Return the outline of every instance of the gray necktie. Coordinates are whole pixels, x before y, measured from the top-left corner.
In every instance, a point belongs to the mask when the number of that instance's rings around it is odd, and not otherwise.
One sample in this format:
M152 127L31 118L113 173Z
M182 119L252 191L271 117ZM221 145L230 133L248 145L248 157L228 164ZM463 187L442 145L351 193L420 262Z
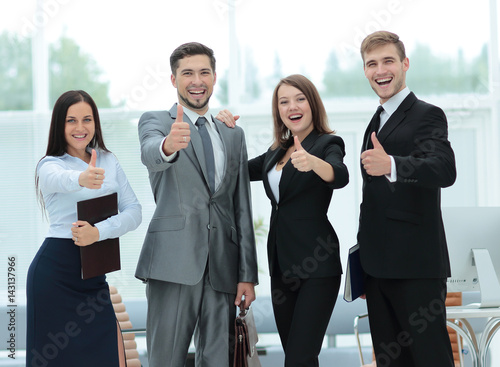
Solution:
M196 126L198 127L198 131L201 137L203 145L206 164L210 189L212 193L215 192L215 166L214 153L212 143L209 134L205 125L207 121L205 117L200 116L196 122Z

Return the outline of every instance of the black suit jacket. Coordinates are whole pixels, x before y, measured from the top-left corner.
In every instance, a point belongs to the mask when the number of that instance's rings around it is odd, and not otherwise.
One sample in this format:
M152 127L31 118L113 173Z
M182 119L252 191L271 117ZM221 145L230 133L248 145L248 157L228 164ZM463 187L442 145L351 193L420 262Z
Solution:
M390 183L386 177L371 177L361 168L363 179L363 196L360 213L358 240L362 265L366 273L377 278L405 279L428 278L442 278L450 276L450 266L440 206L440 188L452 185L456 178L456 171L454 154L448 139L447 121L444 112L439 108L418 99L411 92L378 133L378 138L388 155L393 155L396 164L397 178L396 183ZM365 148L369 133L369 127L365 133L363 145Z
M301 172L294 168L290 161L284 166L279 187L280 202L277 203L269 184L268 173L285 154L287 149L270 149L265 153L249 161L250 180L262 180L268 197L271 201L272 208L268 241L268 254L270 274L274 276L283 274L287 277L292 277L305 279L340 275L342 271L339 256L339 243L338 238L327 216L328 209L334 189L344 187L349 181L347 168L342 161L345 154L343 139L334 135L320 135L314 130L304 140L301 145L307 152L320 158L332 165L335 175L335 180L331 183L325 183L315 172Z

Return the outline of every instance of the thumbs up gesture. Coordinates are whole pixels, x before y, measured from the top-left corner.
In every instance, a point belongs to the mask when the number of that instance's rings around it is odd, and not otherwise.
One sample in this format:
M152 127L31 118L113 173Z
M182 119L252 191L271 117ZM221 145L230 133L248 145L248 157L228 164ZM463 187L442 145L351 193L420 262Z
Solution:
M90 162L86 170L81 173L79 177L79 182L80 186L85 187L91 189L100 189L103 183L105 176L104 177L105 170L101 168L96 167L96 163L97 157L96 151L92 148L91 158Z
M294 135L294 143L295 151L291 155L291 162L297 170L302 172L306 172L310 171L314 169L313 165L315 160L313 156L311 155L302 147L298 137Z
M187 147L190 140L190 128L189 123L183 121L183 109L182 105L178 104L177 107L177 114L175 122L172 124L170 132L167 136L164 142L163 147L163 151L167 156Z
M370 137L373 144L373 149L365 150L361 155L361 162L368 175L375 176L380 176L387 175L391 173L391 161L389 155L385 151L383 147L378 140L374 131Z

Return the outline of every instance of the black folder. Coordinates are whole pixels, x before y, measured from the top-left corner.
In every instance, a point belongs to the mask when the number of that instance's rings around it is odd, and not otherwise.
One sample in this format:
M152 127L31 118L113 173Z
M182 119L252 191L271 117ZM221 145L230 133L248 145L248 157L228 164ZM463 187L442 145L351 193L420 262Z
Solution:
M365 294L365 278L363 269L362 269L359 252L359 243L349 249L349 253L348 258L346 274L344 294L344 299L348 302L352 302L360 296Z
M82 279L88 279L121 269L120 260L119 238L114 238L96 242L88 246L80 246L81 268ZM112 194L96 198L77 202L77 212L78 220L86 221L93 225L106 219L114 215L118 214L118 208L117 193Z

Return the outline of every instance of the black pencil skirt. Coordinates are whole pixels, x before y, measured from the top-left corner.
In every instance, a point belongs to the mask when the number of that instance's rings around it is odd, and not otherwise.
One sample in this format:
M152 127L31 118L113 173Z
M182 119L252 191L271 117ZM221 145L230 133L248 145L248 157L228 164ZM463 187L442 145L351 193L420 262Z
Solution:
M104 275L85 280L81 280L81 267L79 247L75 245L71 239L46 238L30 266L27 279L27 348L26 367L98 367L102 366L111 367L119 367L117 335L117 322L110 298L109 288Z

